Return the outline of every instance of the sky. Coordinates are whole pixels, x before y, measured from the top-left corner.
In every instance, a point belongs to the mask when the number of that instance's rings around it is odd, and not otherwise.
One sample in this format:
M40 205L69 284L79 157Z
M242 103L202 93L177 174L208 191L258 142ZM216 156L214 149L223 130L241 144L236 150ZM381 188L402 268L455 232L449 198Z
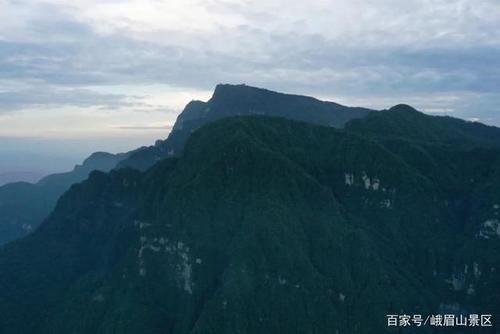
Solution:
M252 0L0 0L0 152L16 152L18 164L0 163L0 171L10 168L31 170L35 168L53 171L56 167L65 170L95 150L118 152L153 143L155 139L165 138L185 104L193 99L208 100L217 83L242 83L285 92L308 95L349 105L383 109L405 102L427 113L453 116L500 126L500 2L496 0L310 0ZM33 157L53 155L52 164L45 165Z

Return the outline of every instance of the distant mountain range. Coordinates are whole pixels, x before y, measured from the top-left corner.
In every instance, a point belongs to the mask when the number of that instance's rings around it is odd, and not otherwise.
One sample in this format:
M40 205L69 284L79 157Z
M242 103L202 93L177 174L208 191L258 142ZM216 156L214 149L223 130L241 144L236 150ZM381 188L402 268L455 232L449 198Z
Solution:
M93 154L80 165L76 166L71 172L50 175L43 178L36 183L20 182L7 184L0 187L0 245L26 235L35 230L40 223L44 220L53 209L59 197L73 184L85 180L91 171L96 170L105 171L109 171L115 167L120 161L127 157L127 154L118 154L116 155L102 152L98 152Z
M18 172L15 171L11 172L6 172L0 173L0 186L1 186L8 183L19 182L24 182L35 183L39 181L44 175L39 173L33 172L24 172L20 171Z
M165 141L160 140L153 146L140 148L124 154L95 153L78 166L71 172L47 176L36 184L20 183L0 187L0 244L19 238L34 230L53 209L59 197L73 184L85 180L91 171L96 170L107 172L114 168L132 167L144 171L162 159L179 154L191 133L203 125L228 116L245 115L263 115L284 117L288 119L335 127L341 127L349 120L366 116L371 111L363 108L352 108L303 96L284 94L244 85L218 85L215 90L213 96L208 102L194 101L190 102L179 116L171 133Z
M35 232L0 249L0 331L5 334L22 333L315 333L394 333L387 327L386 314L492 314L494 319L500 318L500 140L500 129L449 118L427 116L401 104L389 110L377 112L346 122L343 129L261 115L228 117L203 125L193 122L193 132L170 158L162 159L145 171L130 168L114 169L110 173L92 172L88 180L72 186L59 200L54 210ZM419 333L435 333L433 326L412 329ZM174 132L158 149L172 147Z

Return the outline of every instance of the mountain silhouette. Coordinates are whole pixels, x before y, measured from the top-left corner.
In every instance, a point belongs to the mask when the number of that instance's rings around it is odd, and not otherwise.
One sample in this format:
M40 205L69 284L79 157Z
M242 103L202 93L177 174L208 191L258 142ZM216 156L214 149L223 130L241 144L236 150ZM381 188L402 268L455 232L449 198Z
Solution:
M165 141L159 140L154 146L144 147L122 154L114 154L99 152L93 154L71 172L49 175L36 184L20 183L0 187L0 206L0 245L28 234L35 229L54 207L58 198L73 184L85 180L91 171L97 170L106 172L114 168L132 167L144 171L161 159L178 154L193 131L205 124L230 116L259 114L260 115L279 116L294 120L299 120L327 126L342 127L348 120L365 116L371 110L360 108L350 108L331 102L320 101L311 97L284 94L245 85L226 85L217 85L212 98L208 102L194 101L190 102L179 116L171 133Z

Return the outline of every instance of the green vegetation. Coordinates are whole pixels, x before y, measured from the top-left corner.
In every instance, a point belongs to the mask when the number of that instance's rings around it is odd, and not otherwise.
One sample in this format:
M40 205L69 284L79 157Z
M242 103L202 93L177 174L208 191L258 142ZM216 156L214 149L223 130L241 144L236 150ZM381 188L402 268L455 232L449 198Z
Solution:
M500 149L483 141L483 129L465 121L457 132L454 119L435 118L404 109L371 114L365 121L353 121L343 130L263 116L229 118L206 125L193 133L180 156L160 161L144 172L124 168L107 174L94 171L88 180L73 186L59 201L55 210L35 233L0 250L0 333L341 333L386 333L386 314L439 313L454 305L462 312L492 313L500 317L499 289L500 249L499 221L500 207ZM429 137L429 127L441 132Z
M12 183L0 186L0 246L8 242L25 236L35 230L54 208L58 199L73 183L84 181L93 170L108 171L115 167L119 162L127 157L127 154L113 154L101 152L96 152L86 159L81 165L77 165L71 172L50 175L44 178L35 184L28 183L24 182Z

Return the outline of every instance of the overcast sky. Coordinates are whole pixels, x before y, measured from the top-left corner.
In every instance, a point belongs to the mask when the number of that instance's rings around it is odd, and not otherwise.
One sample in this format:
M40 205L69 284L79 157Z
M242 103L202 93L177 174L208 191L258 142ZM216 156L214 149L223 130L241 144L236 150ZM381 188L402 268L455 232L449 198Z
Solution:
M286 92L305 94L346 104L381 109L400 103L408 103L423 111L477 120L500 126L500 0L311 0L240 0L0 0L0 138L25 137L47 140L70 139L72 143L83 143L86 150L127 150L166 136L177 115L190 99L208 99L216 83L244 83Z

